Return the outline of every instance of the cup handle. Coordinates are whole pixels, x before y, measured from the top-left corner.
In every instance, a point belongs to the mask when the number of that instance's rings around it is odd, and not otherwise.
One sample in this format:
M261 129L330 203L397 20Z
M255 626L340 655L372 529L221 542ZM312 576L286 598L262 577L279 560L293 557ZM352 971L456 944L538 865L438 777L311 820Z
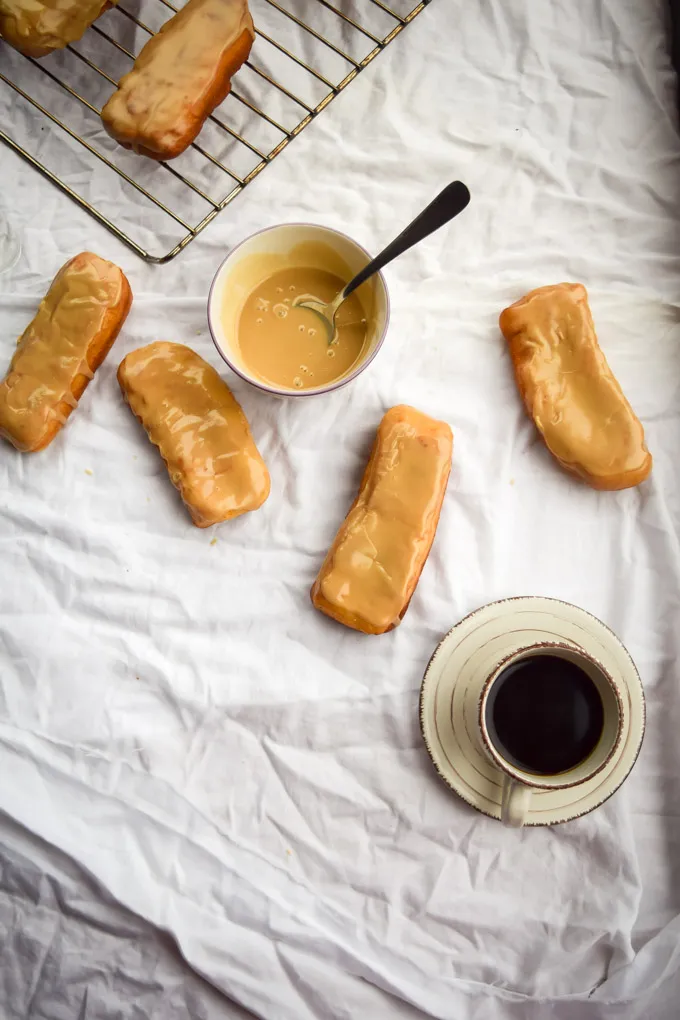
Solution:
M505 775L503 784L501 814L503 824L510 827L518 828L524 826L529 809L532 792L530 788Z

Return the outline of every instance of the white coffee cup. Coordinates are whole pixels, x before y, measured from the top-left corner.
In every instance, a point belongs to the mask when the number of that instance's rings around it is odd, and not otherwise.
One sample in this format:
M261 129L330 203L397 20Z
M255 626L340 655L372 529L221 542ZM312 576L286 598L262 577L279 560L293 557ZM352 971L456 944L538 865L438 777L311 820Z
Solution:
M559 790L584 784L605 768L615 753L621 739L623 717L622 692L618 683L600 662L575 645L555 642L541 642L517 649L496 664L483 685L479 702L478 727L482 751L503 774L502 807L502 822L510 827L521 827L526 821L533 793L537 791ZM498 685L510 667L537 656L551 656L573 663L589 678L599 695L603 712L603 724L599 738L586 756L566 771L551 773L536 772L523 767L511 758L507 751L500 743L490 715ZM546 675L546 684L551 681Z

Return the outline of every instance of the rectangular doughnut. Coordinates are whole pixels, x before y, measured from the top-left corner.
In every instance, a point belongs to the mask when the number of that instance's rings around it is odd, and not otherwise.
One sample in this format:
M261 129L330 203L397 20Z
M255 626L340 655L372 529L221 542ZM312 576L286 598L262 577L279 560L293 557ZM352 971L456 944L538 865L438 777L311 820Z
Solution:
M549 450L564 468L597 489L616 490L639 485L650 474L652 459L645 444L643 428L617 382L598 343L585 288L582 284L562 283L536 289L503 311L500 317L500 328L508 344L518 387L527 410L542 435Z
M56 275L35 316L20 338L4 380L0 384L0 434L22 452L34 452L47 446L63 426L115 340L131 306L132 296L128 281L119 267L89 252L84 252L69 260Z
M368 634L382 634L396 627L405 614L433 542L447 485L452 459L453 437L449 426L404 404L390 409L382 419L358 495L338 533L313 586L311 596L315 607L345 625Z
M165 342L156 342L126 355L118 370L118 381L128 404L145 429L151 442L158 447L173 483L179 491L196 526L207 527L259 508L269 496L270 480L266 466L255 444L245 415L226 384L212 366L187 346Z
M168 160L180 155L195 139L207 118L229 93L231 79L248 57L254 38L254 28L246 0L190 0L181 11L164 24L160 32L148 41L139 54L131 71L120 80L118 88L102 109L103 123L109 134L125 147L157 160Z
M0 34L7 42L24 55L39 58L80 39L87 29L110 7L119 0L0 0Z

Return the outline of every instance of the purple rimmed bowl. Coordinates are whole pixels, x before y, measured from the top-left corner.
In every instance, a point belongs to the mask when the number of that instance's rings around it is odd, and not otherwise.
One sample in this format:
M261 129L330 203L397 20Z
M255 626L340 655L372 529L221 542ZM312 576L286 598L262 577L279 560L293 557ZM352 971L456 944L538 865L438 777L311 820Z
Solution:
M237 336L238 322L245 300L259 284L279 270L300 266L323 269L336 274L347 283L372 257L351 238L333 229L312 224L292 223L271 227L254 234L239 244L222 262L213 280L208 297L208 323L213 341L220 355L233 372L260 390L278 397L304 397L331 392L353 381L373 361L385 338L389 320L389 298L383 274L378 273L363 285L359 292L366 313L368 331L362 352L349 370L337 379L319 386L301 389L276 385L262 379L250 371L240 356Z

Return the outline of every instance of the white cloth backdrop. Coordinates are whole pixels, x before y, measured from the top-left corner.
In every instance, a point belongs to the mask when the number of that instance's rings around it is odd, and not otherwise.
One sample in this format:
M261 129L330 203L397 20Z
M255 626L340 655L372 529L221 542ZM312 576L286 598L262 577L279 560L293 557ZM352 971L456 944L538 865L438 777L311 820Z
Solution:
M86 247L123 265L136 297L126 328L67 427L47 451L31 457L0 449L0 809L87 871L123 905L173 936L187 962L218 989L268 1020L363 1016L585 1020L677 1016L680 928L680 683L679 671L680 524L680 146L662 0L437 0L174 264L149 268L2 146L0 209L23 236L23 257L0 281L2 362L59 265ZM221 370L205 324L206 295L213 272L230 247L259 227L299 218L340 227L375 251L447 182L456 177L468 183L474 200L462 219L387 270L393 314L387 343L371 369L349 389L311 403L274 402L229 377L272 474L272 497L258 513L204 532L192 527L160 460L120 397L114 374L123 354L158 338L188 343ZM648 698L648 729L640 760L624 788L594 814L553 829L510 831L471 810L439 781L422 746L417 719L419 682L434 645L460 617L486 601L516 594L549 594L581 605L618 631L639 666ZM356 490L376 425L387 407L403 401L450 422L455 434L454 466L433 551L402 627L373 639L343 629L312 610L307 590ZM533 286L568 279L587 284L602 346L647 431L655 462L651 479L637 490L599 494L560 473L523 415L497 322L499 310Z

